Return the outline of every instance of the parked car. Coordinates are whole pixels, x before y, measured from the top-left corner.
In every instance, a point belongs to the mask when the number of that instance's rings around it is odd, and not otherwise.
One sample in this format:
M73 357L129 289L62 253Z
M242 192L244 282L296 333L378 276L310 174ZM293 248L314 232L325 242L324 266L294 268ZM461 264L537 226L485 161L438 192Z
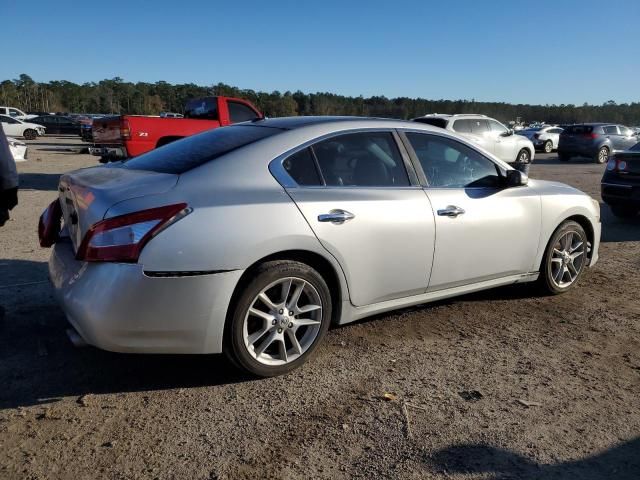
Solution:
M21 120L27 120L35 116L26 113L19 109L12 107L0 106L0 115L4 115Z
M546 153L550 153L558 148L560 134L563 130L562 128L548 125L545 126L528 128L518 132L517 133L526 137L531 140L534 146L537 151L542 151Z
M33 123L41 125L45 127L48 134L71 134L80 135L81 131L81 123L67 116L55 115L47 115L36 117L30 120Z
M616 150L627 150L638 142L638 138L627 126L603 123L585 123L570 126L563 130L559 137L558 156L560 160L567 161L576 156L581 156L591 158L597 163L603 164L607 162L611 153Z
M629 218L637 216L640 211L640 142L626 151L614 152L609 159L601 183L601 196L604 202L609 205L614 215L621 218Z
M89 149L92 154L100 156L102 162L134 157L187 136L207 130L240 122L262 118L262 114L249 102L238 98L222 97L191 98L185 106L185 118L168 118L128 115L106 117L94 122L92 132L96 146Z
M440 114L432 114L413 119L414 121L439 127L459 134L471 140L478 145L507 163L529 163L533 161L535 149L532 142L528 139L519 135L515 135L514 132L496 120L483 115L467 114L446 115Z
M599 203L577 189L554 182L531 180L464 137L417 122L339 117L292 117L248 122L207 131L123 162L79 170L60 177L59 196L42 215L39 228L41 246L54 246L48 267L55 294L71 322L73 340L117 352L208 353L224 352L253 375L268 376L284 373L307 361L332 323L343 324L378 313L502 285L536 281L549 293L560 294L573 288L586 267L597 262L600 236Z
M16 162L24 161L27 159L27 155L28 149L26 143L15 139L11 137L7 137L7 139L10 151L13 157Z
M184 118L184 115L179 113L167 112L161 112L160 115L160 117L165 118Z
M15 118L4 115L0 115L0 123L6 135L14 137L23 137L28 140L33 140L45 134L46 129L41 125L23 121Z

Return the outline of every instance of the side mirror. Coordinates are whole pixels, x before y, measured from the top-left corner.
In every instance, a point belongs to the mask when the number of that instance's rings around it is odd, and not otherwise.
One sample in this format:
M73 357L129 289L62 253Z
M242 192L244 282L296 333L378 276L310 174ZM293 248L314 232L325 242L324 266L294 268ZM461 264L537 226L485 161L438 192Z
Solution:
M528 184L528 176L522 172L518 170L506 170L506 187L513 187L524 186Z
M508 131L502 133L501 136L506 137L513 135L515 133L513 129L506 130Z

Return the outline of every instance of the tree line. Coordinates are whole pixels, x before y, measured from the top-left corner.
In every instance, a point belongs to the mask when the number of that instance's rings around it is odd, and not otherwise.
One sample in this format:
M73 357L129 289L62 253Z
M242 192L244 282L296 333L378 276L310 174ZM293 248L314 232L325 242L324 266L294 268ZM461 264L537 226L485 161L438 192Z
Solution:
M388 98L384 96L352 97L323 92L312 93L296 92L265 92L248 89L242 89L221 83L210 86L203 86L192 83L182 84L173 84L163 81L153 83L141 82L127 82L119 77L81 84L63 80L36 82L28 74L21 74L17 79L5 80L0 83L0 104L28 111L156 115L163 111L182 113L186 100L196 97L219 95L238 97L249 100L267 116L271 117L305 115L352 115L407 119L430 113L481 113L498 119L506 123L520 118L523 122L544 121L551 123L574 123L599 121L620 123L632 126L640 124L640 102L617 104L612 100L599 105L585 104L578 106L572 104L548 105L512 104L501 102L478 102L474 100L432 100L406 97Z

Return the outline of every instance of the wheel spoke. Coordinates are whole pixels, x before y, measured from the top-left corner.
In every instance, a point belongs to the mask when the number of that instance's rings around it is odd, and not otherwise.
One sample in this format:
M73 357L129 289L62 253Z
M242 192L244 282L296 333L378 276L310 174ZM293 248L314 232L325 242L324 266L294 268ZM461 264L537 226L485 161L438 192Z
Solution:
M298 308L298 313L302 314L307 313L321 309L321 306L317 305L315 305L309 304L311 305L306 305L302 307Z
M287 329L286 331L290 341L291 341L294 350L296 354L301 355L302 353L302 348L296 336L294 331L290 329Z
M278 308L277 307L271 300L264 291L258 296L263 303L271 310L275 310Z
M273 343L276 338L278 334L277 334L276 330L272 330L268 336L261 342L260 346L256 349L255 350L256 356L258 357Z
M287 300L289 296L292 283L293 283L293 279L288 279L282 283L281 289L282 293L281 299L281 305L285 305L287 304Z
M574 281L578 274L578 272L574 265L572 263L568 263L567 266L567 272L568 272L572 282L573 281Z
M306 282L302 281L301 283L297 284L293 294L291 298L287 303L286 308L297 313L299 312L297 305L304 288Z
M582 247L583 243L584 242L580 241L575 245L572 245L570 248L569 253L571 253L575 252L578 248Z
M255 308L249 308L249 313L254 316L261 318L266 322L272 322L275 318L273 315L266 312L264 312Z
M279 345L279 349L280 357L284 362L288 362L288 356L287 351L286 344L284 340L284 337L281 337L278 341Z
M570 255L572 263L577 257L578 257L584 254L584 251L577 251L579 252L575 252Z
M305 319L301 319L295 318L292 323L297 327L313 325L319 325L320 321L319 320Z
M248 341L250 345L255 344L256 341L260 339L263 335L269 331L269 326L265 326L265 327L255 332L248 336Z
M560 283L562 280L564 273L564 268L565 267L561 266L554 275L554 280L555 278L556 283Z
M554 262L562 263L562 259L560 258L551 258L551 261Z

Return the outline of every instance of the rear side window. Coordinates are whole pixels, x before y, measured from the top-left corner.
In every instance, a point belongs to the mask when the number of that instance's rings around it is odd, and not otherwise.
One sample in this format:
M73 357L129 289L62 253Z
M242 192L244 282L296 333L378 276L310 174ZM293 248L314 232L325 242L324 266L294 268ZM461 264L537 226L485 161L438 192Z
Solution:
M603 126L604 133L608 135L616 135L618 134L618 130L617 126L605 126L604 128Z
M231 123L235 123L253 120L259 116L251 109L246 105L235 102L229 102L228 104L229 112Z
M285 169L298 185L303 186L318 186L323 185L319 175L310 149L307 148L292 155L283 161L283 166Z
M448 121L446 119L442 118L437 118L422 117L414 119L414 121L421 123L427 124L441 128L446 128L447 126Z
M409 181L402 157L392 134L388 132L365 132L359 133L347 134L329 138L314 145L313 149L316 155L321 172L327 186L356 186L379 187L409 186Z
M206 97L204 98L198 98L187 101L185 108L185 118L194 118L214 120L218 120L218 114L217 97Z
M585 134L592 133L593 131L593 126L589 125L574 125L567 127L564 131L564 133L577 135L581 134Z
M218 128L180 140L179 140L127 161L123 164L125 168L150 171L161 173L180 174L220 157L237 149L248 145L281 132L280 129L247 125Z
M456 120L453 124L453 130L460 133L472 133L472 129L471 125L472 121L467 119L468 120Z

